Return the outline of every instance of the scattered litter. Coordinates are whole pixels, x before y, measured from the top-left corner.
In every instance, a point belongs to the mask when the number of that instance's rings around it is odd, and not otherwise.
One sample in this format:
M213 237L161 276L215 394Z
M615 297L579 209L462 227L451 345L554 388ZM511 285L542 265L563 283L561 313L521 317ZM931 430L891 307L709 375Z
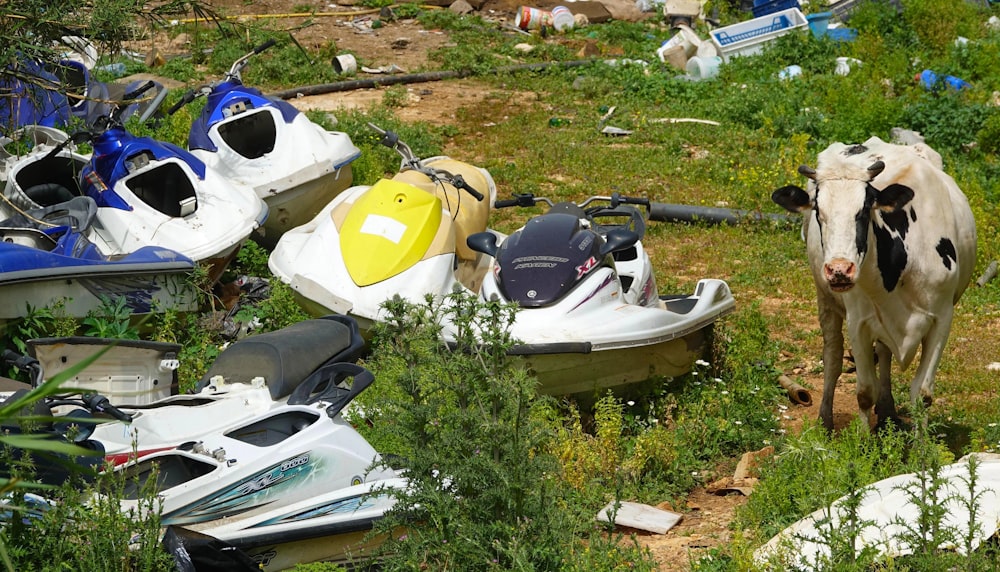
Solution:
M860 66L864 63L856 58L844 57L837 57L835 61L836 61L835 73L838 75L845 76L851 72L852 66Z
M557 31L561 32L570 30L575 27L576 21L571 11L564 6L556 6L551 10L553 28Z
M802 68L797 65L790 65L781 70L778 75L779 79L784 80L788 80L800 76L802 72Z
M526 43L519 43L514 46L514 50L524 53L528 53L534 50L534 46L530 44Z
M785 375L779 375L778 380L781 387L785 389L793 403L807 407L812 406L812 401L811 394L808 390Z
M982 287L996 276L998 271L998 260L993 260L988 266L981 276L977 280L977 286Z
M718 56L703 57L701 56L694 56L687 61L686 67L686 71L693 81L698 81L715 78L719 73L719 68L722 63L722 58Z
M624 136L631 135L633 131L611 126L606 126L601 129L601 133L607 135L620 136Z
M641 60L624 58L626 59L613 59L605 60L605 64L614 67L622 66L627 65L636 65L644 67L648 66L648 62Z
M785 10L710 31L711 40L716 46L724 61L728 62L732 57L749 55L758 53L763 49L764 45L778 37L806 26L807 22L802 12L796 8L791 8Z
M395 64L391 64L386 66L382 66L377 68L362 67L361 71L371 74L390 74L405 73L405 70L399 66Z
M357 72L357 62L355 56L351 54L341 54L334 57L332 61L332 67L337 74L351 74Z
M517 11L515 15L514 25L518 28L525 31L534 30L540 30L552 26L552 13L546 10L525 6L521 6Z
M785 529L756 551L753 557L760 563L780 554L789 560L784 563L790 567L810 569L814 563L831 559L830 546L824 539L848 520L862 524L854 544L856 552L871 551L891 559L913 553L912 543L907 540L918 527L921 511L914 501L922 482L917 474L911 473L888 478L870 485L856 495L842 497L829 507L823 507ZM944 506L940 530L953 531L954 535L943 535L949 538L968 539L968 548L974 550L997 533L1000 513L1000 454L977 453L963 458L956 463L942 467L934 482L942 483L936 496ZM936 548L965 554L967 546L964 541L944 543ZM974 491L970 484L969 459L974 456L978 461ZM975 507L974 513L970 513L970 507Z
M699 123L717 126L721 125L719 122L708 120L692 118L658 118L650 120L650 123Z
M392 41L391 48L395 50L399 50L406 49L410 45L411 41L409 38L404 37L400 37Z
M1000 362L991 362L987 367L988 372L989 371L1000 371Z
M773 446L768 446L756 451L744 453L734 472L732 477L725 477L706 485L706 492L718 495L726 495L734 492L748 497L759 480L751 475L751 470L759 466L763 460L773 457L775 451Z
M926 90L932 90L940 88L942 82L949 88L956 90L961 90L972 87L969 83L955 76L947 75L942 78L932 70L926 69L915 76L914 80L920 83Z
M596 517L598 521L607 522L622 526L664 534L681 521L682 515L644 504L624 501L612 501L600 511Z

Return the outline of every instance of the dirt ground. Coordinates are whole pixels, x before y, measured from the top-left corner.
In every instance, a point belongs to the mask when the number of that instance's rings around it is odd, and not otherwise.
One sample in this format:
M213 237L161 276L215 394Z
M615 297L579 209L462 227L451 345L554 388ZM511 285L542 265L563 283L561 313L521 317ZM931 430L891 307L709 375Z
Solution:
M340 53L354 53L360 70L352 79L375 78L379 76L361 71L362 67L375 69L393 64L406 72L429 69L428 53L451 42L447 34L439 30L425 30L415 21L386 21L382 27L373 30L368 24L379 14L345 3L315 5L317 12L309 25L298 29L305 18L288 16L304 4L299 0L217 0L210 3L224 15L241 15L245 18L266 15L279 15L270 21L282 29L292 30L296 41L309 49L316 49L333 42ZM641 544L648 547L657 560L660 572L686 572L690 570L690 560L710 548L726 544L732 535L729 526L736 508L746 502L746 496L734 490L713 493L699 488L688 497L685 506L659 506L683 515L679 523L665 535L625 529L636 534ZM396 112L404 121L424 121L434 124L445 124L454 119L457 110L477 104L489 93L472 79L406 84L407 100ZM293 98L289 101L302 110L316 109L334 112L347 108L366 108L382 100L384 89L361 89L322 95ZM477 13L483 18L510 29L510 34L519 34L513 29L515 10L523 3L518 0L484 0ZM853 375L843 375L835 405L835 422L838 427L846 426L854 417L856 409L853 393ZM800 429L804 419L818 417L819 392L811 391L812 405L806 406L789 403L782 419L788 431ZM605 7L614 18L635 20L653 18L658 15L639 12L630 0L606 0ZM822 376L806 373L814 370L816 363L803 363L799 371L787 372L803 384L818 388L822 386ZM532 5L546 9L556 4L555 0L544 0ZM183 51L182 38L173 42L171 49ZM815 322L815 314L802 317ZM164 39L158 45L170 44ZM548 41L561 41L557 36Z

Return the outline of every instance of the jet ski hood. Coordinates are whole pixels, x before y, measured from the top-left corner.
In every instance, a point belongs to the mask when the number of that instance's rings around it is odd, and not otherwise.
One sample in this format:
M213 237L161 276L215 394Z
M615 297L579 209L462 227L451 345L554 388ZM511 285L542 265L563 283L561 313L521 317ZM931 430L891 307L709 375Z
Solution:
M584 222L577 215L551 212L532 219L521 229L510 235L500 247L497 253L495 270L501 290L506 298L526 308L542 307L556 302L597 267L612 265L610 256L603 256L600 251L606 241L600 235L586 227Z

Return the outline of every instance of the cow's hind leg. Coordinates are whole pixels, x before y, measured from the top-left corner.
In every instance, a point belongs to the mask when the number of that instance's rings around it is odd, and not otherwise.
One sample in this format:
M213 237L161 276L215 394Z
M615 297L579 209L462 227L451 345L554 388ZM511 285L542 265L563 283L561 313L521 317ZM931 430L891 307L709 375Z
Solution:
M953 312L953 308L949 307L939 313L934 325L923 338L921 342L921 353L919 363L910 387L910 401L915 404L921 399L926 407L932 403L934 393L936 372L945 346L950 333Z
M890 423L899 428L905 426L898 415L891 387L891 376L892 354L888 347L883 342L875 342L875 355L877 360L878 374L876 393L875 414L877 418L876 430L880 430Z

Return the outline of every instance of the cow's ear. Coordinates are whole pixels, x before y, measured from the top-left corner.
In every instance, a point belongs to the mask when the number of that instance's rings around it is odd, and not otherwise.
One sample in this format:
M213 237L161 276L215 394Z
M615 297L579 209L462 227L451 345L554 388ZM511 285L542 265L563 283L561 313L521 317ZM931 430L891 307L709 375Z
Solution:
M892 212L902 208L911 201L914 196L914 192L909 186L898 184L891 184L880 191L876 191L876 207L886 212Z
M806 191L799 187L794 185L789 185L780 188L774 191L771 196L772 201L789 211L795 213L804 212L812 207L811 199Z

